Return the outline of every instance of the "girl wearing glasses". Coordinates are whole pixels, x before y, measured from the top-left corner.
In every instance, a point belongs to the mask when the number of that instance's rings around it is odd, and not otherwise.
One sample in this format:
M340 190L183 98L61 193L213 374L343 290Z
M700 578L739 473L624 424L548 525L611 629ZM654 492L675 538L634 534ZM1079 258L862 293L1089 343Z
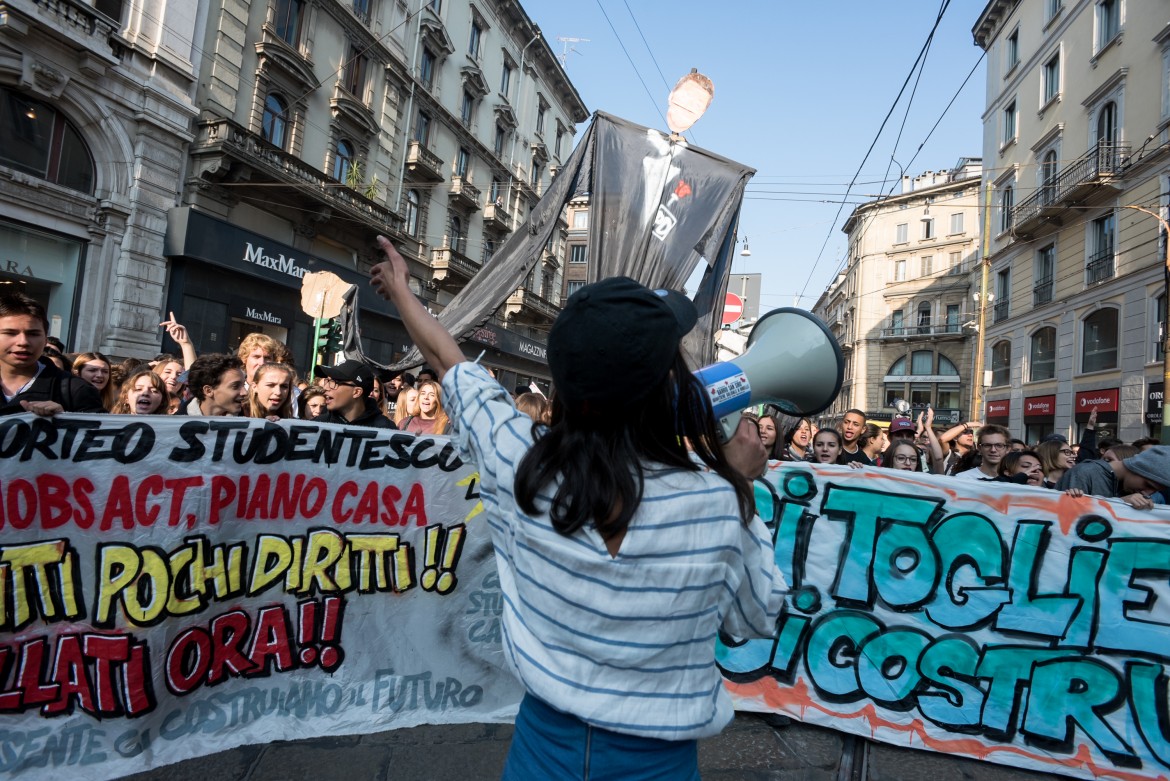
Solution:
M1076 456L1070 445L1065 442L1057 440L1050 440L1041 443L1036 449L1044 475L1044 487L1053 488L1067 470L1072 468L1075 463Z
M883 466L896 470L916 472L921 472L920 454L913 442L905 439L898 439L890 445L883 456Z

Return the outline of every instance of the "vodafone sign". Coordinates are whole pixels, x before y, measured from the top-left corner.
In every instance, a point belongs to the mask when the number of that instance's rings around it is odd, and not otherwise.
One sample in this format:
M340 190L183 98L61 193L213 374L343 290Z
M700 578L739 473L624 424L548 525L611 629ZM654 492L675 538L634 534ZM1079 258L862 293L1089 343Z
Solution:
M1055 395L1045 395L1047 396L1029 397L1024 399L1024 417L1055 417L1056 399Z
M727 293L725 300L725 308L723 312L722 321L722 325L730 325L741 319L743 312L743 301L738 295L731 293Z
M993 419L1005 419L1010 417L1011 400L997 400L995 401L988 401L986 407L986 418L990 420Z
M1074 406L1077 414L1089 414L1094 407L1099 412L1114 412L1118 411L1119 389L1110 389L1076 392L1074 400Z

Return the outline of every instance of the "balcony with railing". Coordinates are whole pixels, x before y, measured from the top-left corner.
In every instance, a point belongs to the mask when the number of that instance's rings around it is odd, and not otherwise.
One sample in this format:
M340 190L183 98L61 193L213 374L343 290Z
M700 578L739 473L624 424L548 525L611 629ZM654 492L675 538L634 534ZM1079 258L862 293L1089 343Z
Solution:
M1006 299L1004 300L996 301L993 306L993 323L999 323L1007 320L1010 314L1010 302Z
M491 230L502 232L509 232L511 229L511 216L505 209L501 203L489 203L484 206L483 220L485 228Z
M472 279L481 267L479 263L450 247L445 246L433 249L431 253L431 265L433 272L432 282L437 286L441 285L445 287L461 287Z
M1118 180L1129 156L1130 146L1101 142L1061 170L1052 181L1041 186L1012 209L1012 222L1016 235L1028 236L1046 223L1059 224L1061 211L1069 204L1081 202L1094 195L1103 197L1114 194L1120 189Z
M506 301L505 306L506 315L509 320L552 323L559 313L559 308L546 299L520 286Z
M1033 288L1033 294L1034 306L1038 306L1050 303L1053 299L1054 287L1054 278L1050 275L1036 281Z
M418 178L438 182L444 180L443 168L443 161L419 141L411 141L408 146L406 162L408 172Z
M909 322L891 317L884 320L879 330L879 337L885 339L899 339L903 340L916 339L962 338L964 335L961 324L972 318L972 314L961 314L957 316L945 317L922 318Z
M480 190L474 186L463 176L452 176L449 194L450 200L455 204L469 210L478 210L479 206Z
M1114 252L1112 246L1108 246L1091 256L1086 265L1086 284L1093 285L1111 279L1114 275Z
M200 123L190 152L195 161L193 172L205 180L215 182L230 177L232 181L245 182L261 186L274 182L295 185L286 190L290 199L301 201L300 209L310 204L319 212L322 205L330 208L337 214L375 227L380 231L400 226L401 219L395 212L349 187L339 184L336 180L297 157L264 140L231 120L220 118Z

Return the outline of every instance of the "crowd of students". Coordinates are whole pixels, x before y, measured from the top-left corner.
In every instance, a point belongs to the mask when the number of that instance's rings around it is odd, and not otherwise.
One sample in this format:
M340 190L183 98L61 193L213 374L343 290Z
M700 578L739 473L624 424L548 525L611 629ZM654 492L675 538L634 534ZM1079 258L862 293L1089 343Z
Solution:
M383 428L397 428L419 434L444 435L450 426L434 373L425 367L416 376L405 372L392 377L380 377L362 362L345 361L335 366L316 366L311 383L296 366L287 345L261 332L246 335L235 352L197 355L188 331L172 315L160 325L180 348L180 355L159 354L152 360L129 359L115 363L97 350L70 354L60 340L48 335L48 320L44 309L36 300L19 293L0 294L0 380L4 397L0 414L30 412L49 416L61 411L139 415L238 416L277 420L291 418Z
M934 427L933 410L928 408L915 419L895 416L886 430L868 421L861 410L849 409L835 428L818 429L809 418L792 418L775 412L759 416L760 437L772 459L894 469L951 476L957 479L1006 482L1064 491L1074 496L1091 495L1122 499L1136 508L1147 509L1170 499L1170 448L1149 437L1126 443L1111 437L1098 438L1096 410L1091 415L1079 443L1071 445L1063 435L1052 434L1033 444L1014 437L1006 427L969 420L942 430Z

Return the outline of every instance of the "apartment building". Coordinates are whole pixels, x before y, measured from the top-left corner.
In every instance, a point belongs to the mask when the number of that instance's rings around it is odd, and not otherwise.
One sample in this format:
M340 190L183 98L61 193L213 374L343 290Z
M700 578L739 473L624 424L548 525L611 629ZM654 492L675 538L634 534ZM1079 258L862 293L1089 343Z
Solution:
M908 401L916 411L932 406L939 424L966 419L970 402L971 344L972 339L970 273L977 260L981 231L979 207L980 159L961 158L954 168L902 179L901 193L857 206L841 229L849 236L847 262L812 309L829 326L842 348L845 364L844 382L834 405L820 416L822 424L837 422L849 408L861 409L873 420L890 420L896 399Z
M75 350L97 350L112 355L155 355L159 342L159 316L168 269L162 255L167 211L176 201L195 109L191 98L201 52L193 38L198 22L198 4L171 0L54 0L5 0L0 18L0 290L20 290L43 302L51 319L51 332Z
M417 294L437 313L475 275L505 238L522 223L571 149L576 126L588 117L583 103L538 29L515 0L263 0L215 0L207 5L196 104L199 109L180 206L170 212L167 247L171 275L165 305L198 336L200 351L231 350L245 333L261 330L289 344L301 366L312 360L312 318L300 308L300 279L309 271L328 270L359 285L363 347L372 359L388 364L402 355L409 339L391 307L368 292L366 271L376 261L374 237L381 232L395 240L409 262ZM546 374L542 336L560 304L564 232L551 242L535 273L476 335L495 366L525 378Z
M1133 207L1142 207L1165 217L1170 185L1170 20L1164 4L1122 0L991 0L973 27L975 43L987 52L987 106L983 118L984 181L991 184L990 287L984 358L990 374L984 415L1032 441L1055 431L1075 438L1095 407L1103 429L1130 441L1159 429L1163 368L1161 337L1166 312L1165 243L1160 220Z

